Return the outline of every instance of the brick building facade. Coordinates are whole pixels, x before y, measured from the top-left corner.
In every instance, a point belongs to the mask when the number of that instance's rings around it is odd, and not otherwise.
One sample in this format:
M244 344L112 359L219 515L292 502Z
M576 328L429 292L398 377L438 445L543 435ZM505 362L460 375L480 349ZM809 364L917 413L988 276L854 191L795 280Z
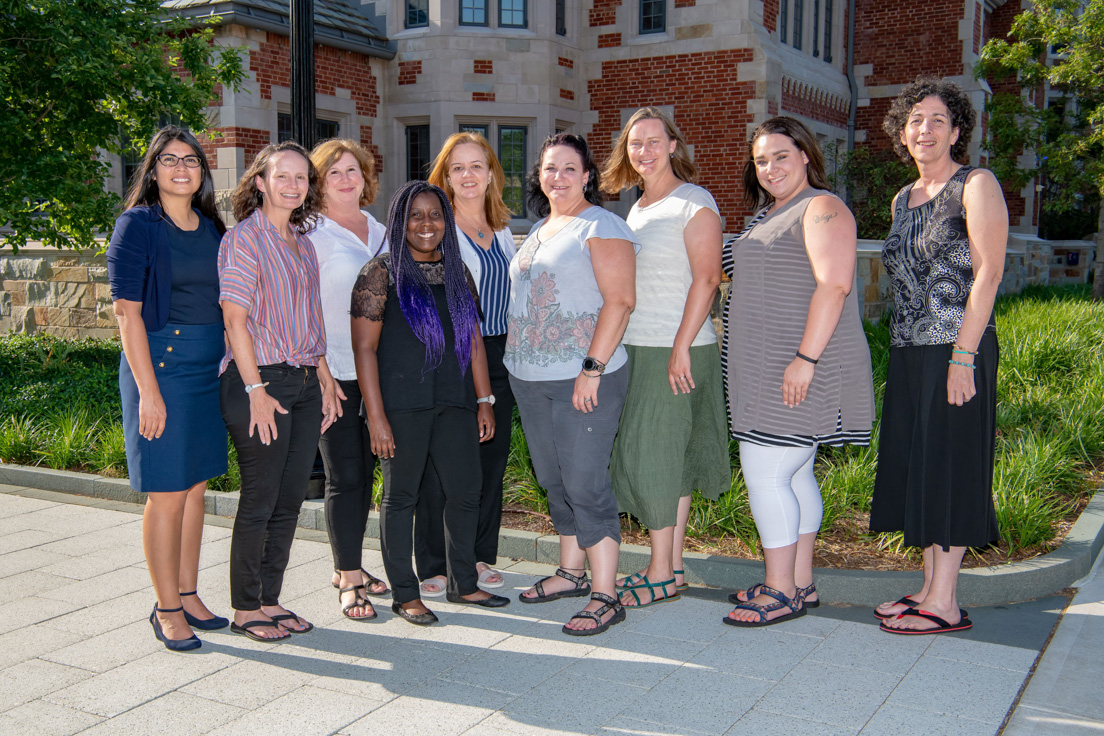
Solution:
M855 144L888 147L880 122L893 96L918 73L954 77L982 108L989 85L972 77L980 48L989 37L1006 34L1023 0L934 0L920 14L915 7L881 0L854 0L854 51L848 67L849 0L316 0L316 103L322 134L358 139L379 156L382 200L373 209L381 217L387 196L404 181L419 174L448 135L463 128L483 132L499 152L508 175L507 199L518 214L515 230L525 231L531 221L523 210L521 179L544 135L562 130L583 134L603 159L626 117L643 104L661 106L672 112L691 144L702 171L701 183L717 197L728 230L737 229L747 215L738 178L751 128L772 115L788 113L805 121L823 144L846 151L852 115ZM166 0L165 7L198 19L215 13L223 17L217 44L244 50L248 79L241 91L224 90L213 115L223 136L207 143L216 165L216 186L230 189L250 159L265 144L287 134L290 92L287 0ZM1037 216L1033 186L1008 193L1013 232L1035 232ZM970 147L971 163L982 163L979 126ZM121 164L112 186L121 191L127 169ZM608 206L622 212L631 204L625 195Z

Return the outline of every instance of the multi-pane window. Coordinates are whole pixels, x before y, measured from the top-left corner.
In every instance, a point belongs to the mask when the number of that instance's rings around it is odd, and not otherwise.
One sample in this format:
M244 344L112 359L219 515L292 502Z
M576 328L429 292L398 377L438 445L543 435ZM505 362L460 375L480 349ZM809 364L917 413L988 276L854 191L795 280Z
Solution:
M527 0L499 0L499 11L498 26L503 27L523 28L527 27Z
M556 0L555 9L555 31L557 35L563 36L567 36L566 21L566 0Z
M340 124L335 121L316 118L315 125L316 142L338 137ZM292 117L290 113L278 113L277 120L277 143L293 139L293 128Z
M800 50L802 46L803 16L804 4L804 0L794 0L793 27L793 32L792 36L793 42L793 47Z
M406 154L407 166L406 175L407 181L418 179L425 179L428 175L430 165L432 158L430 147L429 125L412 125L405 128L406 141Z
M460 16L459 21L460 25L488 26L487 11L487 0L460 0Z
M423 27L428 26L428 0L405 0L405 28Z
M527 163L527 128L523 126L509 126L499 125L498 130L498 157L504 173L504 183L503 198L505 203L517 218L525 218L524 185Z
M823 42L824 50L824 61L828 62L832 62L832 32L833 10L833 0L824 0L825 4L824 13L824 38Z
M781 0L781 4L779 16L780 41L784 44L787 39L787 28L788 18L789 0Z
M640 34L658 33L662 33L666 31L666 0L640 0Z
M815 57L819 57L820 50L819 45L819 35L818 35L820 24L820 0L813 0L813 22L812 26L813 30L813 50L812 55Z

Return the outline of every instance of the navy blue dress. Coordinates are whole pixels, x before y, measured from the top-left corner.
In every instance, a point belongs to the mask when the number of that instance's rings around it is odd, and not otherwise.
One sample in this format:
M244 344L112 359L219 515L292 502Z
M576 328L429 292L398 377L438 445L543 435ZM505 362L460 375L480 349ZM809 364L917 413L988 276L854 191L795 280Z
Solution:
M225 351L222 316L218 301L217 257L220 239L213 223L200 214L200 226L194 231L181 231L157 207L129 209L118 221L108 251L109 277L113 298L142 302L152 363L166 411L166 425L161 437L149 441L139 434L139 391L125 354L121 357L119 379L130 486L141 492L177 492L227 472L227 435L220 411L218 365Z

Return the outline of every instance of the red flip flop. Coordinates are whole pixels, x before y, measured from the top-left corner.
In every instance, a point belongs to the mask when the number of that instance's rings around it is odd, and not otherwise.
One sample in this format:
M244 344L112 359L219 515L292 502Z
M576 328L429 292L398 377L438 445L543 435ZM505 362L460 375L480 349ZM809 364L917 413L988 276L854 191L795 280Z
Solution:
M908 612L900 614L895 618L910 617L919 617L930 621L936 624L936 628L920 630L899 629L887 626L884 620L880 625L881 630L894 634L907 635L916 635L939 634L972 629L972 623L964 610L960 609L961 618L960 622L953 624L932 613L918 609L914 609Z

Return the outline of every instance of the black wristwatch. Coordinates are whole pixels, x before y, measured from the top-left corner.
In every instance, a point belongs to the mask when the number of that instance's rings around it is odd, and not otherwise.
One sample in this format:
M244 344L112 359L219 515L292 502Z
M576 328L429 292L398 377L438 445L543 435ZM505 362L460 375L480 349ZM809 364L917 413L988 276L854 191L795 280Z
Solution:
M602 375L607 365L590 356L586 356L582 363L582 372L596 372L599 376Z

